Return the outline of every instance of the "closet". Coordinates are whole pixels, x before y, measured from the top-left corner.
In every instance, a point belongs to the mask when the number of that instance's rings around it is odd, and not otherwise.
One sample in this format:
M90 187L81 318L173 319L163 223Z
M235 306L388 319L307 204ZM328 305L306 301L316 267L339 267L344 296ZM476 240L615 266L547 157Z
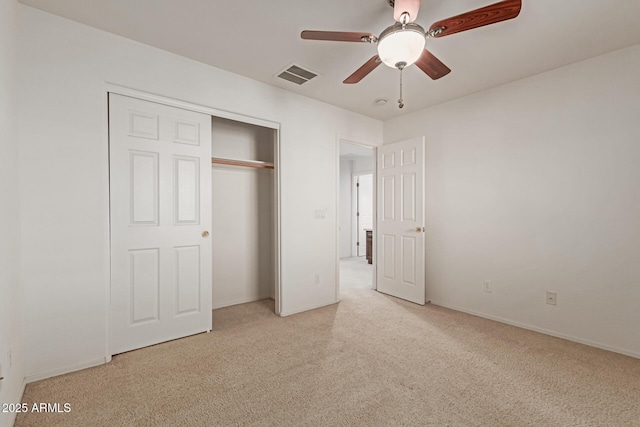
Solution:
M109 351L112 355L211 330L212 326L211 309L273 297L275 314L280 314L279 274L278 153L278 124L125 89L114 86L108 96L109 150L110 292L110 334Z
M276 202L277 132L273 129L217 117L213 117L211 137L212 151L212 242L213 246L212 285L212 301L214 309L269 298L276 300Z

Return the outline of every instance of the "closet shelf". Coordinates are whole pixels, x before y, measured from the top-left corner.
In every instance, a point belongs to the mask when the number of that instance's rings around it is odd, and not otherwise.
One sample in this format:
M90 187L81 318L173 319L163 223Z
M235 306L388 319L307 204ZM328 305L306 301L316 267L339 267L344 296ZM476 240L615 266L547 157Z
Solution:
M248 167L274 169L274 165L273 163L258 161L233 159L227 158L211 157L211 164L222 164L227 165Z

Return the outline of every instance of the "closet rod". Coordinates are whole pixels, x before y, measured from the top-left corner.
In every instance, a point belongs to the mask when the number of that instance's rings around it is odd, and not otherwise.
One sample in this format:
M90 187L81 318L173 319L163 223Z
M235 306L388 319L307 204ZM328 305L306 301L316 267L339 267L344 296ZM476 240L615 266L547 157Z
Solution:
M274 169L274 164L270 163L258 161L244 160L231 159L211 157L211 164L223 164L227 165L248 167Z

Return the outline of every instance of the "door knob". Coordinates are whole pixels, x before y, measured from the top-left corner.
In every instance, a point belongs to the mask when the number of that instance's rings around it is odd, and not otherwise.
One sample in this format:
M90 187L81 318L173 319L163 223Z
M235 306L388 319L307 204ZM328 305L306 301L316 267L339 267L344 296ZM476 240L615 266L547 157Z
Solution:
M202 237L205 238L209 236L209 232L207 231L203 231L202 233Z
M416 232L424 232L425 230L425 228L423 227L418 227L420 226L416 227Z

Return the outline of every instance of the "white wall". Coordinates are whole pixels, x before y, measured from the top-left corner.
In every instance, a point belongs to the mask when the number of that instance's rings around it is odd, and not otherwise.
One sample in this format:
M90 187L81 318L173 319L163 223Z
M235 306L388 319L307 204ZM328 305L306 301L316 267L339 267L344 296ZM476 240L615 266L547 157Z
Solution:
M20 6L20 114L21 150L22 268L25 296L25 347L27 376L34 379L102 362L107 353L107 309L109 278L108 218L108 180L105 81L185 101L281 123L281 194L283 315L336 302L336 250L336 135L379 144L382 139L382 123L335 107L153 48L24 6ZM315 209L325 209L328 215L322 220L314 220ZM320 284L314 284L315 273L320 274Z
M353 244L352 242L353 252L361 256L366 255L366 233L365 229L373 229L374 209L374 183L372 171L361 172L357 177L359 186L356 191L352 184L352 196L354 208L352 210ZM353 161L355 168L358 161ZM361 243L358 248L357 242ZM359 216L356 215L359 211Z
M213 309L273 297L275 293L275 263L274 204L274 170L221 165L214 165L212 169L212 195L213 217L211 234L213 247ZM273 162L275 147L275 130L214 117L212 128L212 156L217 157Z
M352 173L357 174L369 173L373 173L375 165L374 166L373 151L370 158L358 158L353 160Z
M385 122L385 142L426 134L427 297L434 303L504 320L640 357L640 122L638 115L640 100L640 49L638 45ZM545 305L546 290L557 291L557 306ZM493 293L482 292L482 280L491 280Z
M351 182L352 172L352 160L340 157L340 175L339 188L340 230L339 235L340 237L339 256L343 258L353 256L352 251L352 196Z
M0 382L0 403L14 403L20 401L24 376L22 345L22 292L19 273L19 222L18 161L19 157L18 140L15 112L15 53L17 25L17 2L11 0L0 2L0 201L0 376L6 378ZM0 412L0 426L12 425L15 414Z
M372 156L368 157L359 157L352 160L351 176L349 190L349 196L351 199L351 209L350 213L351 223L351 251L354 256L362 256L366 250L366 234L363 229L373 227L373 189L373 176L368 183L360 181L360 209L359 227L356 215L358 202L356 193L354 187L354 177L357 175L373 174L375 165L373 155L373 150L370 150ZM360 233L360 250L358 250L356 233ZM370 205L366 206L369 201Z
M217 117L212 117L212 156L217 157L247 160L255 160L267 162L273 162L274 158L275 130L269 128Z

